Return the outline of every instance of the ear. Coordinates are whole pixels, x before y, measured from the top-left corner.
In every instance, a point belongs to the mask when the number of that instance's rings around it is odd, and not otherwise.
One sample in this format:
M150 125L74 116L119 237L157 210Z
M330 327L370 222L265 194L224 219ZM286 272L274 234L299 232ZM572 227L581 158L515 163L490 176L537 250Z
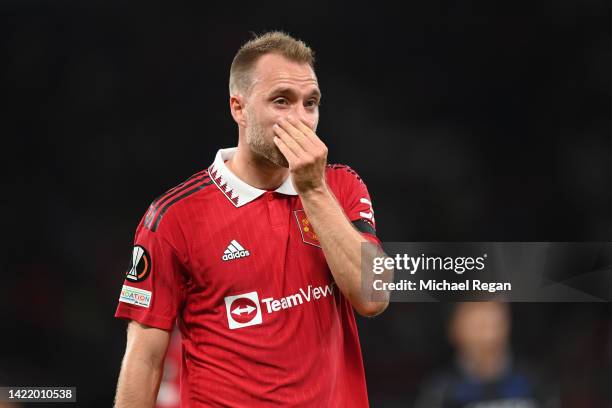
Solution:
M235 95L230 95L229 103L230 105L230 109L232 116L235 121L239 126L246 127L245 108L245 98L240 94Z

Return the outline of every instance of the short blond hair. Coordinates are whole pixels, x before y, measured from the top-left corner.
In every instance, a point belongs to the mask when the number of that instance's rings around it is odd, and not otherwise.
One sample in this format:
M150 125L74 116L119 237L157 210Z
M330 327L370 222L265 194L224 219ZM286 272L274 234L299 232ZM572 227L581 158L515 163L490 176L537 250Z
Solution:
M314 61L315 63L314 51L302 41L294 38L286 33L279 31L271 31L260 35L256 35L239 49L234 58L230 68L229 89L230 95L239 92L248 93L249 89L252 84L252 71L255 65L261 56L272 53L280 55L292 61L300 63L307 63L314 69Z

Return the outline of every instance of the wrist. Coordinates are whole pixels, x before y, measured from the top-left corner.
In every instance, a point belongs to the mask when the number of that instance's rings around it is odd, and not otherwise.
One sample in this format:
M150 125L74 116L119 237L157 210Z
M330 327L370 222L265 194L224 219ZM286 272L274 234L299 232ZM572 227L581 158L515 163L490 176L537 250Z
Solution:
M330 190L325 182L320 185L298 193L302 200L310 201L314 200L318 200L326 198L330 196Z

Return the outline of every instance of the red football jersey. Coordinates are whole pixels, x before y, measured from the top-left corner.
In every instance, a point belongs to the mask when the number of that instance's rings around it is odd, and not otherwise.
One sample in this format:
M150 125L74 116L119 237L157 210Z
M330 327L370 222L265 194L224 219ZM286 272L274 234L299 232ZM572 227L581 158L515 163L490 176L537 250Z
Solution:
M233 148L219 150L213 164L155 200L137 228L132 259L120 296L116 317L134 320L146 325L168 330L177 322L182 336L181 403L187 407L222 406L255 407L273 405L315 407L367 407L368 403L364 371L358 335L352 307L335 284L322 250L289 177L275 192L256 189L238 178L223 164L236 152ZM348 217L369 240L378 243L370 197L365 184L353 170L344 165L327 165L326 181Z

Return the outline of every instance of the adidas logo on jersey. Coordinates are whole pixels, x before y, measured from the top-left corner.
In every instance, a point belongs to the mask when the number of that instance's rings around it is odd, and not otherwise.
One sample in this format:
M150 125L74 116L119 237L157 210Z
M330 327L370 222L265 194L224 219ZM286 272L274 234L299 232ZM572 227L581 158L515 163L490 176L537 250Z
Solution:
M226 249L222 257L222 261L227 261L244 257L250 256L250 252L240 245L236 240L232 240Z

